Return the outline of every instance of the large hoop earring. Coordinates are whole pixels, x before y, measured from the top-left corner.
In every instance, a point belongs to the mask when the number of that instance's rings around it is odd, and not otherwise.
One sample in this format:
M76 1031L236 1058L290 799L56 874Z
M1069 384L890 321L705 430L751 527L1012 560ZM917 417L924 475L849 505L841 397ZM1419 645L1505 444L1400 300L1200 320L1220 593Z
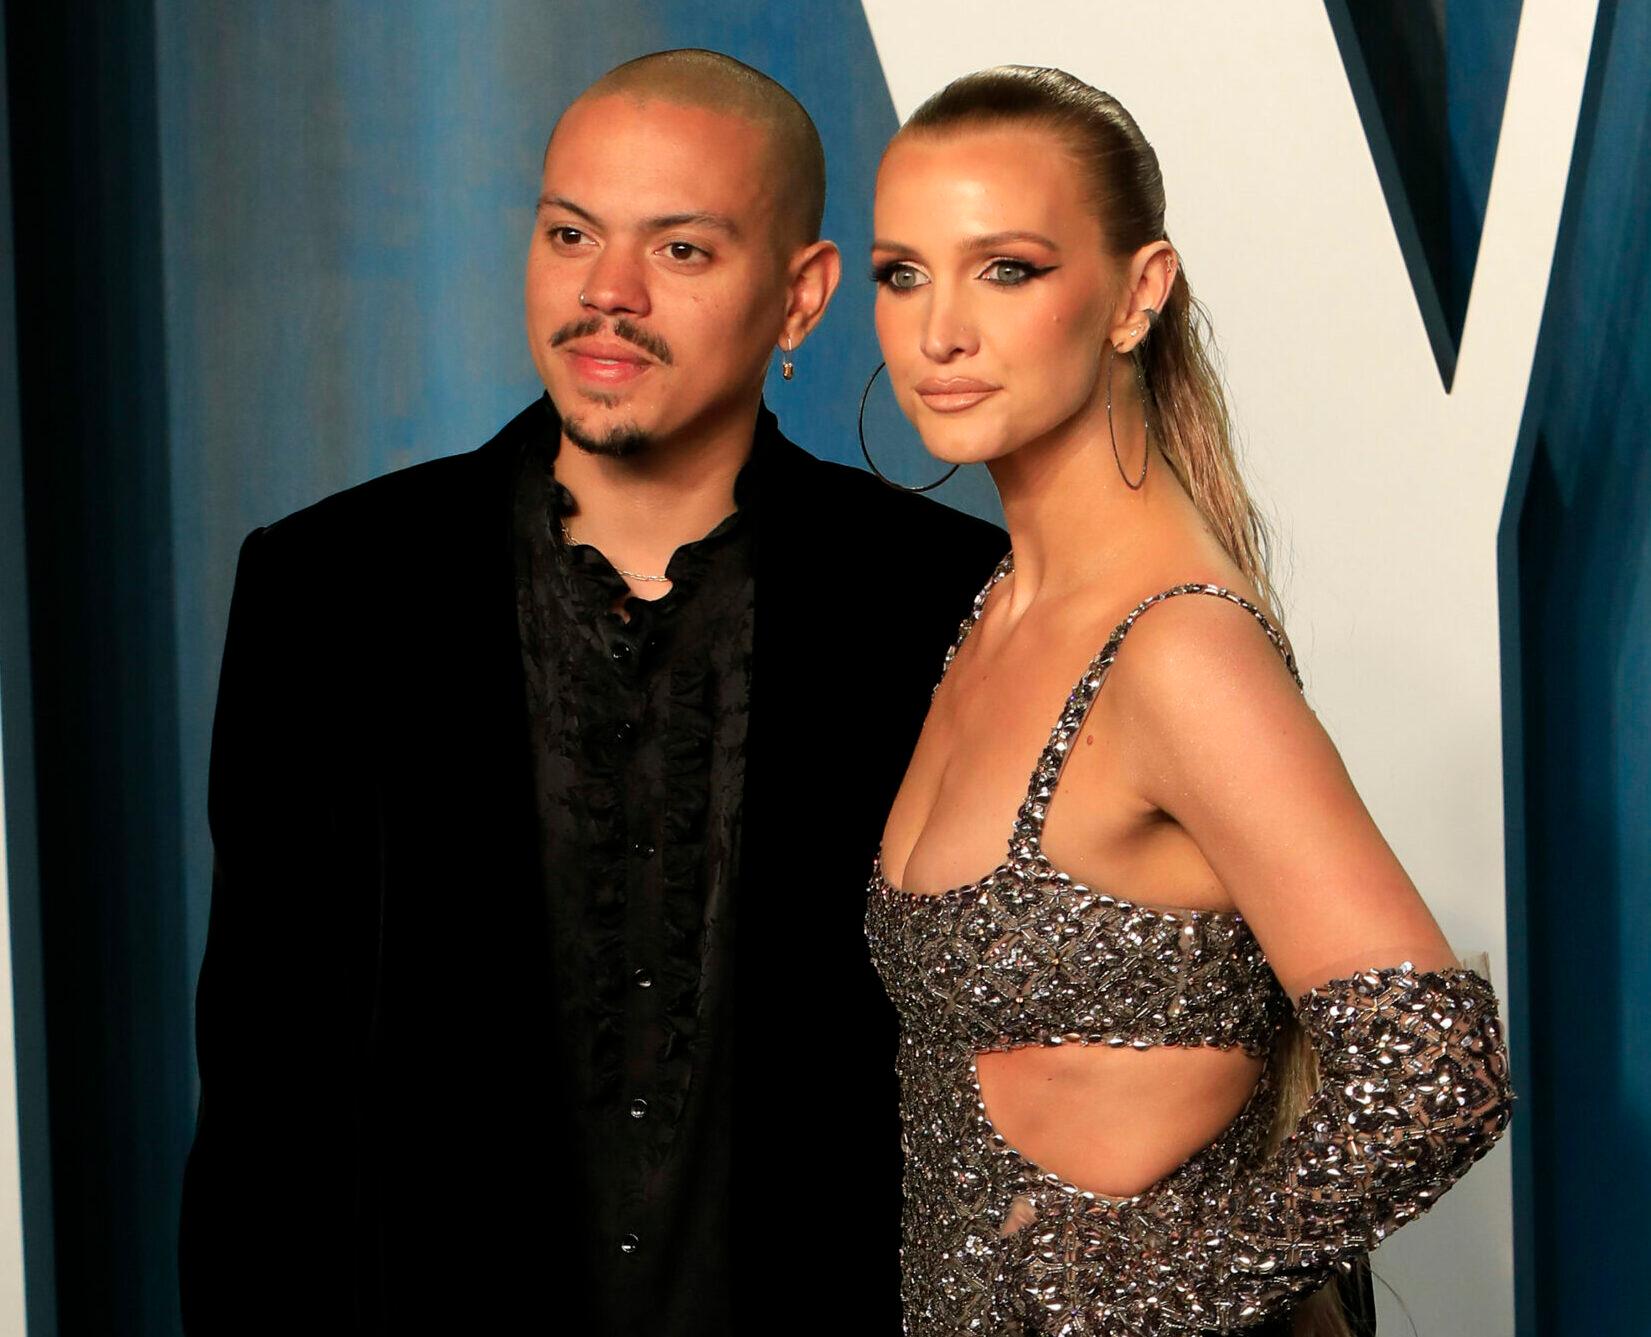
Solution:
M857 423L860 447L868 468L882 482L892 488L911 493L925 493L936 489L952 477L960 466L955 463L941 478L924 486L911 486L900 483L886 476L878 469L869 452L864 433L864 413L872 387L877 377L886 367L886 362L880 362L869 378L860 401Z
M1139 477L1131 481L1122 464L1114 428L1112 405L1112 370L1118 349L1108 341L1109 355L1107 372L1106 415L1112 451L1119 474L1125 484L1133 491L1140 490L1146 478L1151 452L1151 438L1147 403L1148 393L1139 357L1132 351L1132 357L1137 385L1140 396L1143 422L1143 462Z

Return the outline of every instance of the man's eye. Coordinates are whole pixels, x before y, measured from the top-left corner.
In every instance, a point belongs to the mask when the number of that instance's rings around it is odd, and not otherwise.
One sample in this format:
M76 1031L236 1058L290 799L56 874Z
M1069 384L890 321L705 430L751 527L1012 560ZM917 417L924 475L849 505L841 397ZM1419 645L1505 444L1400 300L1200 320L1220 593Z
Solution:
M551 239L563 245L572 246L578 245L584 238L584 234L579 229L569 226L555 226L550 229Z
M671 259L681 262L687 262L708 255L703 249L692 244L678 241L669 243L665 249Z

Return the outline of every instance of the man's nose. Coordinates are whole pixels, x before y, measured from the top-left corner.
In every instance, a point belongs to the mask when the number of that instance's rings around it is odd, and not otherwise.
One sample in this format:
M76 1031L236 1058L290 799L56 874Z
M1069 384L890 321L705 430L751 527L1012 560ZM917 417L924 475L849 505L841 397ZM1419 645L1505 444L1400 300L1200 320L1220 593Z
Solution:
M580 296L581 306L609 315L647 316L650 310L646 274L641 258L628 253L622 248L610 246L604 248L589 268Z

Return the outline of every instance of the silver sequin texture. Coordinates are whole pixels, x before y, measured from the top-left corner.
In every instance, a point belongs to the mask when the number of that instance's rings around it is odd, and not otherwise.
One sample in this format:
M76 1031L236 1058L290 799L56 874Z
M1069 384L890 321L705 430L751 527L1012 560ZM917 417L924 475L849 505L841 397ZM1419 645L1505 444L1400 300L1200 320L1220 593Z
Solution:
M1292 1135L1270 1156L1263 1149L1277 1106L1270 1063L1241 1113L1208 1147L1142 1193L1118 1200L1086 1192L1021 1156L991 1126L974 1069L977 1052L1053 1044L1239 1046L1252 1055L1268 1054L1290 1008L1247 925L1235 914L1148 908L1093 891L1053 868L1041 850L1042 825L1067 753L1131 625L1152 604L1185 592L1221 596L1251 611L1295 672L1286 641L1254 606L1221 587L1184 584L1144 602L1116 630L1074 691L1038 763L1004 863L981 880L937 895L905 894L874 869L865 923L874 961L902 1019L898 1063L906 1160L902 1291L908 1337L1152 1334L1242 1328L1280 1311L1431 1204L1502 1132L1511 1099L1494 993L1469 971L1415 973L1407 964L1336 981L1306 994L1296 1010L1318 1056L1322 1081ZM986 602L984 590L957 637L959 646Z

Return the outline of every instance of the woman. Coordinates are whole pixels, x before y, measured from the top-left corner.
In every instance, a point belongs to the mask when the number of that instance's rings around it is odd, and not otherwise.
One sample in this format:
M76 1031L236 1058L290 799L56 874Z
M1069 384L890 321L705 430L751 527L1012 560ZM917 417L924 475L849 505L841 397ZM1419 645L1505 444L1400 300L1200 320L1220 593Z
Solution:
M1164 234L1164 195L1154 152L1118 102L1060 71L1008 66L959 79L921 107L887 149L876 185L877 330L898 402L940 460L986 462L1001 496L1013 549L962 628L886 828L866 916L874 959L903 1019L900 1069L907 1161L903 1292L908 1333L1156 1333L1240 1328L1295 1311L1295 1332L1346 1330L1334 1304L1300 1302L1449 1186L1502 1132L1510 1098L1494 993L1464 969L1373 823L1301 692L1290 647L1270 609L1262 526L1235 467L1219 383L1203 350L1181 261Z

